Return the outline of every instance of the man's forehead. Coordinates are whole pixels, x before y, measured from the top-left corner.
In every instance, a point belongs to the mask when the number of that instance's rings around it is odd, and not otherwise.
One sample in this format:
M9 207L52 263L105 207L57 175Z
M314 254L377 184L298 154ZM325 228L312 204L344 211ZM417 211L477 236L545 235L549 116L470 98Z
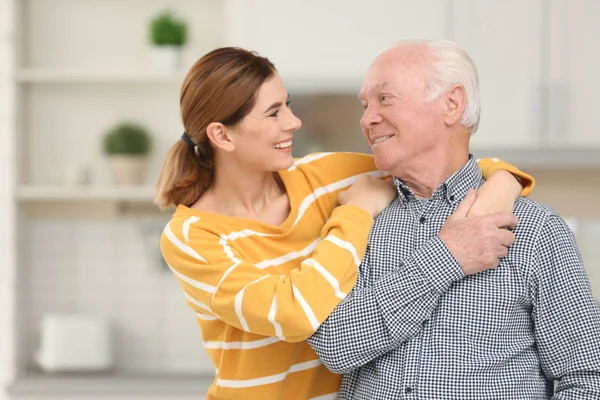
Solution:
M367 97L371 93L377 93L386 90L392 89L395 86L389 81L376 81L374 82L369 80L369 78L366 78L359 94L359 98Z

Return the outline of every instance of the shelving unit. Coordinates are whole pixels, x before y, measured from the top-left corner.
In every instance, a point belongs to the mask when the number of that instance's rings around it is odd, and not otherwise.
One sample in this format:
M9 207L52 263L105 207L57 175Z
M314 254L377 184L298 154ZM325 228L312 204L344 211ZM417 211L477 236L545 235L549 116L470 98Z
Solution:
M181 132L178 97L180 87L189 66L203 53L222 44L224 30L218 23L224 4L207 0L193 0L142 2L136 0L76 2L65 0L5 0L13 5L14 66L10 74L15 86L15 103L18 116L15 129L17 168L16 197L17 203L50 200L91 201L127 201L130 195L132 201L151 201L153 194L149 187L155 179L165 154ZM135 122L145 126L153 137L153 148L149 159L146 186L128 189L112 187L108 164L101 148L102 135L111 127L121 122ZM188 22L188 42L185 46L180 70L164 73L153 64L152 46L148 43L148 23L158 12L169 8ZM91 177L91 186L76 188L65 186L67 171L75 166L85 168Z
M21 202L42 201L132 201L151 202L155 195L155 188L149 185L141 186L124 186L122 187L110 185L111 186L22 186L17 189L17 197Z
M160 307L181 296L164 270L155 268L160 256L158 242L169 213L161 213L152 202L155 195L154 181L167 151L180 135L179 90L186 71L200 55L223 44L222 3L209 0L167 0L145 1L0 0L0 132L0 167L10 179L6 181L0 177L2 213L0 280L0 326L6 327L7 333L0 329L0 382L10 382L32 368L40 313L55 312L77 312L104 313L120 324L116 347L126 348L127 355L117 361L117 374L174 376L205 371L212 375L214 368L203 352L199 341L191 352L183 352L178 345L196 340L198 331L193 320L181 315L188 311L182 302L167 310ZM124 121L138 122L147 127L154 139L145 184L133 187L113 185L107 160L102 153L101 138L111 126ZM181 68L174 72L159 72L152 64L152 50L147 37L148 21L160 11L169 8L188 21L189 40L184 50ZM48 387L64 385L53 376L41 376L42 384L37 393L27 393L35 378L17 379L15 396L20 395L18 382L24 382L25 395L52 394ZM66 185L74 167L85 169L90 184L83 186ZM130 298L118 282L130 285L131 301L151 302L154 308L151 313L128 306ZM161 326L137 339L130 338L138 326L149 325L161 320ZM37 290L35 278L47 272L58 278ZM61 281L98 272L94 279L75 280L63 287ZM97 385L119 386L119 376L110 376ZM190 392L202 393L195 379L189 379ZM45 240L29 242L40 230L47 233ZM105 271L121 263L125 267L114 274ZM123 392L138 391L126 381ZM194 339L184 340L180 335L189 335ZM0 400L4 400L3 386L0 390ZM121 294L129 300L116 300ZM74 385L83 380L73 377ZM4 99L4 87L10 89ZM80 256L89 252L89 260ZM132 259L124 262L123 254Z
M162 73L142 71L108 71L60 70L28 69L24 69L17 72L16 77L16 81L22 84L99 84L112 83L135 84L143 83L146 84L163 84L180 85L184 77L184 73Z
M472 151L478 158L491 157L497 157L519 166L521 168L550 169L595 169L600 168L600 148L595 146L586 147L578 146L569 146L555 147L547 146L512 148L504 148L500 147L496 148L473 146Z

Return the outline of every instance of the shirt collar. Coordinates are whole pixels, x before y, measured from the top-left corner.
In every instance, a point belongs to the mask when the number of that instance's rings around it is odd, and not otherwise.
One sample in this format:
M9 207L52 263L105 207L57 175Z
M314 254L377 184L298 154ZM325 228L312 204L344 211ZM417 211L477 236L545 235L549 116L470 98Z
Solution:
M449 177L441 184L437 188L433 193L432 198L442 198L448 203L452 205L461 201L465 196L469 188L473 188L477 189L481 186L482 180L482 173L474 157L470 154L467 163L459 170ZM413 191L398 178L394 177L393 179L397 189L399 198L403 204L417 199Z

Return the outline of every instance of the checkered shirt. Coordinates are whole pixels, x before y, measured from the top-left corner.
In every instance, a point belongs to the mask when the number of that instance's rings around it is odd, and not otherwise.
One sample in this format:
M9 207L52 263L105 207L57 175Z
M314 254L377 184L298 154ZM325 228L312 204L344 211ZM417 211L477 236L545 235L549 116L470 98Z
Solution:
M396 179L399 196L376 220L369 239L369 246L360 268L358 281L353 291L334 311L308 341L332 372L345 374L339 394L340 399L478 399L600 399L600 312L593 299L588 281L574 237L565 222L551 209L525 198L517 200L514 210L520 221L514 231L517 239L498 268L467 277L442 241L436 235L469 189L483 185L482 174L472 156L466 165L437 188L432 197L423 205L408 188ZM555 395L553 383L558 380Z

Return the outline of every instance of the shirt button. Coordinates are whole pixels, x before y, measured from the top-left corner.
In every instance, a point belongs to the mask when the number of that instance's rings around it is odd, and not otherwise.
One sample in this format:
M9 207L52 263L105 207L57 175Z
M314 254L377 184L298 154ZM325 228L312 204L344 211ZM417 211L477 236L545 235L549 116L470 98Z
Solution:
M404 391L406 395L407 394L411 394L413 391L414 390L410 387L406 387Z
M452 195L449 197L450 201L454 201L455 200L455 196L453 195Z
M427 220L425 217L421 217L419 220L419 221L421 224L425 224Z

